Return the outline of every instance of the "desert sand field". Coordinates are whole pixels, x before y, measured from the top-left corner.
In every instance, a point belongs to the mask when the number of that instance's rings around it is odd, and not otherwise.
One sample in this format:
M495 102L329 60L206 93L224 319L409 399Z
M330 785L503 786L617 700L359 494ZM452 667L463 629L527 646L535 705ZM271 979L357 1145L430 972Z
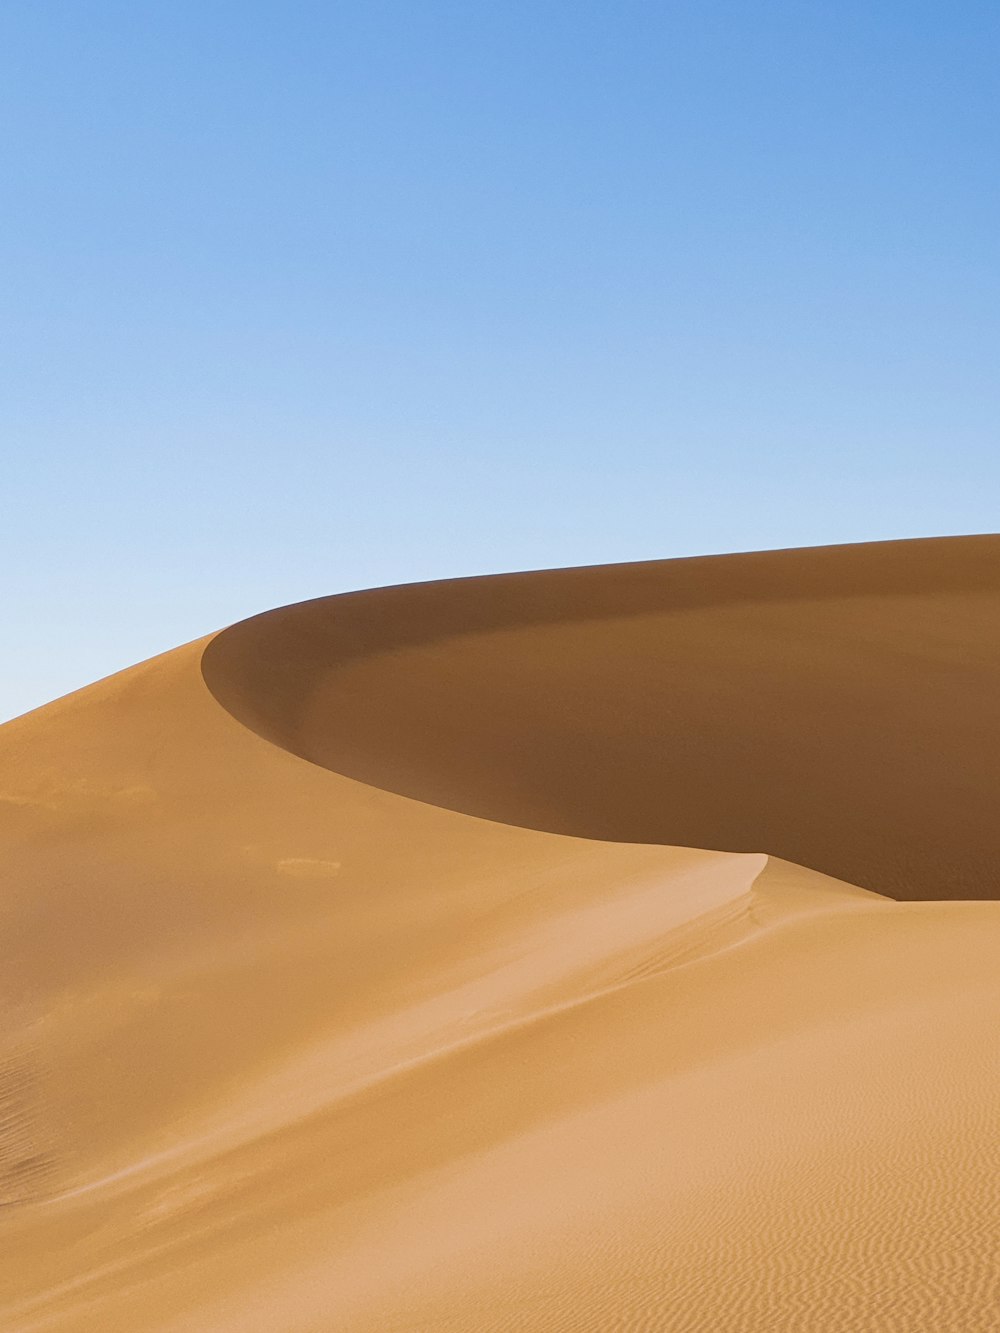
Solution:
M997 1333L1000 1317L1000 537L972 537L740 555L460 580L331 597L269 612L100 682L0 728L0 1330L90 1333L514 1333Z

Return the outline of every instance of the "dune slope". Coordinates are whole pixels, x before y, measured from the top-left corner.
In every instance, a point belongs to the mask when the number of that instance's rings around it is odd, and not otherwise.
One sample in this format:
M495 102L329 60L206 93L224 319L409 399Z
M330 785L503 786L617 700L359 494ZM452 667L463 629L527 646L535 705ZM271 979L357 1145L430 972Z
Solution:
M1000 781L1000 710L996 645L1000 640L1000 538L987 536L757 553L452 581L368 592L281 608L244 622L216 638L205 654L205 679L222 704L264 736L319 764L383 788L491 819L592 838L769 852L893 898L997 898L1000 833L992 796Z
M640 800L665 772L637 653L648 648L662 667L671 625L651 629L612 569L429 586L304 604L186 646L0 728L0 1329L35 1330L913 1330L995 1329L1000 1246L994 1219L1000 1201L1000 905L950 899L968 879L986 897L991 829L966 825L977 837L938 893L926 877L908 891L907 825L883 825L891 899L777 858L765 840L732 852L624 841L614 794L605 842L548 830L598 792L568 739L575 721ZM840 589L742 607L747 634L731 643L734 676L704 667L730 710L752 662L781 658L756 607L780 605L787 653L813 662L812 625L825 624L831 645L798 701L843 701L834 647L848 630L814 612L844 592L823 561L870 562L880 591L856 596L905 599L891 614L853 609L857 703L870 675L879 708L894 668L906 700L927 699L926 677L957 672L969 685L989 675L989 591L995 546L935 544L947 558L912 563L916 585L886 592L885 548L807 554ZM812 812L803 835L826 870L824 819L831 847L861 828L855 806L814 810L787 782L764 812L791 838L801 812ZM656 695L689 730L658 796L667 812L691 762L699 788L692 716L680 706L680 686ZM710 823L721 829L749 730L720 762ZM572 653L555 630L570 588L588 631ZM939 828L966 818L962 785L937 787ZM685 641L684 653L707 650L733 628L727 619ZM759 556L736 580L788 589ZM492 822L455 807L486 802L495 817L519 802L520 822ZM938 622L905 600L940 598ZM658 585L674 588L677 564L656 566ZM400 727L398 770L390 771L393 727Z

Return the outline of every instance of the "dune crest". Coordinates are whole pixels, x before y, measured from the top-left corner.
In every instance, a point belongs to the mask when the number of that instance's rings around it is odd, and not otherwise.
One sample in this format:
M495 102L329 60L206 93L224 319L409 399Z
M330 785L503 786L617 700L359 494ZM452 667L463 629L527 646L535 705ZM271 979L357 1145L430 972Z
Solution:
M997 539L981 538L504 577L358 594L275 611L118 675L0 728L0 841L4 953L0 1047L0 1328L16 1330L448 1331L547 1330L993 1330L1000 1297L998 1063L1000 905L955 896L995 897L992 823L982 820L998 692L990 639L999 593ZM857 866L900 902L821 873L840 863ZM665 844L667 828L703 829L720 851ZM780 856L804 848L812 870Z
M369 591L281 608L233 626L208 645L202 667L211 692L241 721L295 754L367 783L478 816L575 836L771 853L896 898L996 898L1000 840L992 795L1000 783L1000 695L994 646L1000 637L1000 537L986 536L755 553L459 580Z

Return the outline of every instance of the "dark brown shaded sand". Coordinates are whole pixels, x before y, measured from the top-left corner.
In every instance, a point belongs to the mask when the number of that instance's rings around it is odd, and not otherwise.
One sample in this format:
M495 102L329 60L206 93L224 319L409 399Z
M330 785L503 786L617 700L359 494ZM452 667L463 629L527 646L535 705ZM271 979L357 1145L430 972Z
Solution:
M492 577L377 590L281 608L237 625L212 641L203 660L206 682L223 705L266 738L318 764L380 787L485 818L583 837L772 853L899 899L995 898L1000 892L1000 538L990 536L784 551Z

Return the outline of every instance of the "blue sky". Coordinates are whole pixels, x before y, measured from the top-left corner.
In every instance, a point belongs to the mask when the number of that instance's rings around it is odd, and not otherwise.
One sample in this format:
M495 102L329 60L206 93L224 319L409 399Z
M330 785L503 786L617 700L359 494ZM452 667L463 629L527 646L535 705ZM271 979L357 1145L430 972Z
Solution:
M724 0L360 0L266 3L7 0L0 11L0 421L2 457L0 717L13 715L133 662L275 604L375 584L511 569L996 529L1000 502L1000 83L1000 10L995 3Z

